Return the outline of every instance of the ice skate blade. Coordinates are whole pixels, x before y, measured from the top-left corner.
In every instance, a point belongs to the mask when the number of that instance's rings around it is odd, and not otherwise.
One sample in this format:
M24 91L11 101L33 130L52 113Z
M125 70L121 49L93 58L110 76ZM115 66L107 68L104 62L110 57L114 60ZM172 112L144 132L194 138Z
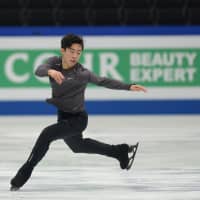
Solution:
M129 158L129 162L127 167L125 168L128 170L131 168L134 161L135 156L138 148L139 143L137 141L136 145L134 145L130 146L129 151L129 153L133 153L132 154Z
M11 186L10 189L10 191L17 191L21 188L15 186Z

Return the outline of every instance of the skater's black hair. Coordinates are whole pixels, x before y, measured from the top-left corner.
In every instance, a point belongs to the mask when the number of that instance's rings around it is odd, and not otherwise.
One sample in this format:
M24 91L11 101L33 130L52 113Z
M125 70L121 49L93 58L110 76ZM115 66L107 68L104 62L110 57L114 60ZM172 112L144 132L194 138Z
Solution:
M65 49L70 47L73 45L71 44L77 43L75 44L80 44L82 48L83 51L84 49L84 45L83 38L80 36L73 34L68 34L64 36L61 40L61 48Z

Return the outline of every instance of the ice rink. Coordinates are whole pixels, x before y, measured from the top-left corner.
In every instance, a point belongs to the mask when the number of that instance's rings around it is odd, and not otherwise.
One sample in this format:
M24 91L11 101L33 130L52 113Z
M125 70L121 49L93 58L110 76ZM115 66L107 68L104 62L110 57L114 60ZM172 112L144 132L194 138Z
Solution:
M133 167L129 171L120 169L119 164L116 160L98 155L80 154L72 153L62 140L56 141L50 145L50 149L46 156L35 169L31 178L23 188L17 192L9 192L9 182L12 177L27 158L37 137L42 129L48 125L56 121L56 116L32 116L0 117L0 200L91 200L144 200L200 200L200 116L141 116L134 116L90 116L87 130L84 132L84 136L93 138L107 143L114 144L126 142L134 145L138 140L140 144Z

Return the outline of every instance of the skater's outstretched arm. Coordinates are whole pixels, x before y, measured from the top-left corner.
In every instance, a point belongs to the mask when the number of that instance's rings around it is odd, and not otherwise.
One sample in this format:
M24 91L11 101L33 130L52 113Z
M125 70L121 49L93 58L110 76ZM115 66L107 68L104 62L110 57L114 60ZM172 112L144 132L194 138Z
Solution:
M135 84L128 84L121 81L105 77L101 77L92 72L87 69L86 69L88 73L89 79L88 81L97 85L112 89L124 90L139 91L147 92L147 89L145 87L134 83Z

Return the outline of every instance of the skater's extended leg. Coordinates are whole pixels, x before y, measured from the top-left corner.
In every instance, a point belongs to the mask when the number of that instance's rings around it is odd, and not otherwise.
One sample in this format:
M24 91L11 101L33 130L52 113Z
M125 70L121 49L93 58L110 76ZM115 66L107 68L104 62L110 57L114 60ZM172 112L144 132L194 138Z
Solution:
M11 189L15 190L18 188L22 187L30 177L32 172L34 168L38 163L45 155L49 148L50 143L55 140L57 139L61 139L67 136L69 137L73 135L75 133L67 121L66 122L62 122L49 126L43 130L36 142L30 155L28 159L25 163L19 170L16 175L11 181Z
M93 139L88 138L84 138L83 139L82 134L81 134L68 138L64 139L65 143L71 148L73 152L78 153L84 153L95 154L99 154L111 157L116 157L116 147L115 145L111 145L104 143L98 141Z
M98 154L107 156L115 158L120 162L120 167L123 169L127 169L130 160L128 155L131 150L131 148L129 145L125 144L116 145L112 145L100 142L96 140L88 138L83 138L81 134L68 138L64 139L65 143L71 148L73 152L78 153L85 153Z

